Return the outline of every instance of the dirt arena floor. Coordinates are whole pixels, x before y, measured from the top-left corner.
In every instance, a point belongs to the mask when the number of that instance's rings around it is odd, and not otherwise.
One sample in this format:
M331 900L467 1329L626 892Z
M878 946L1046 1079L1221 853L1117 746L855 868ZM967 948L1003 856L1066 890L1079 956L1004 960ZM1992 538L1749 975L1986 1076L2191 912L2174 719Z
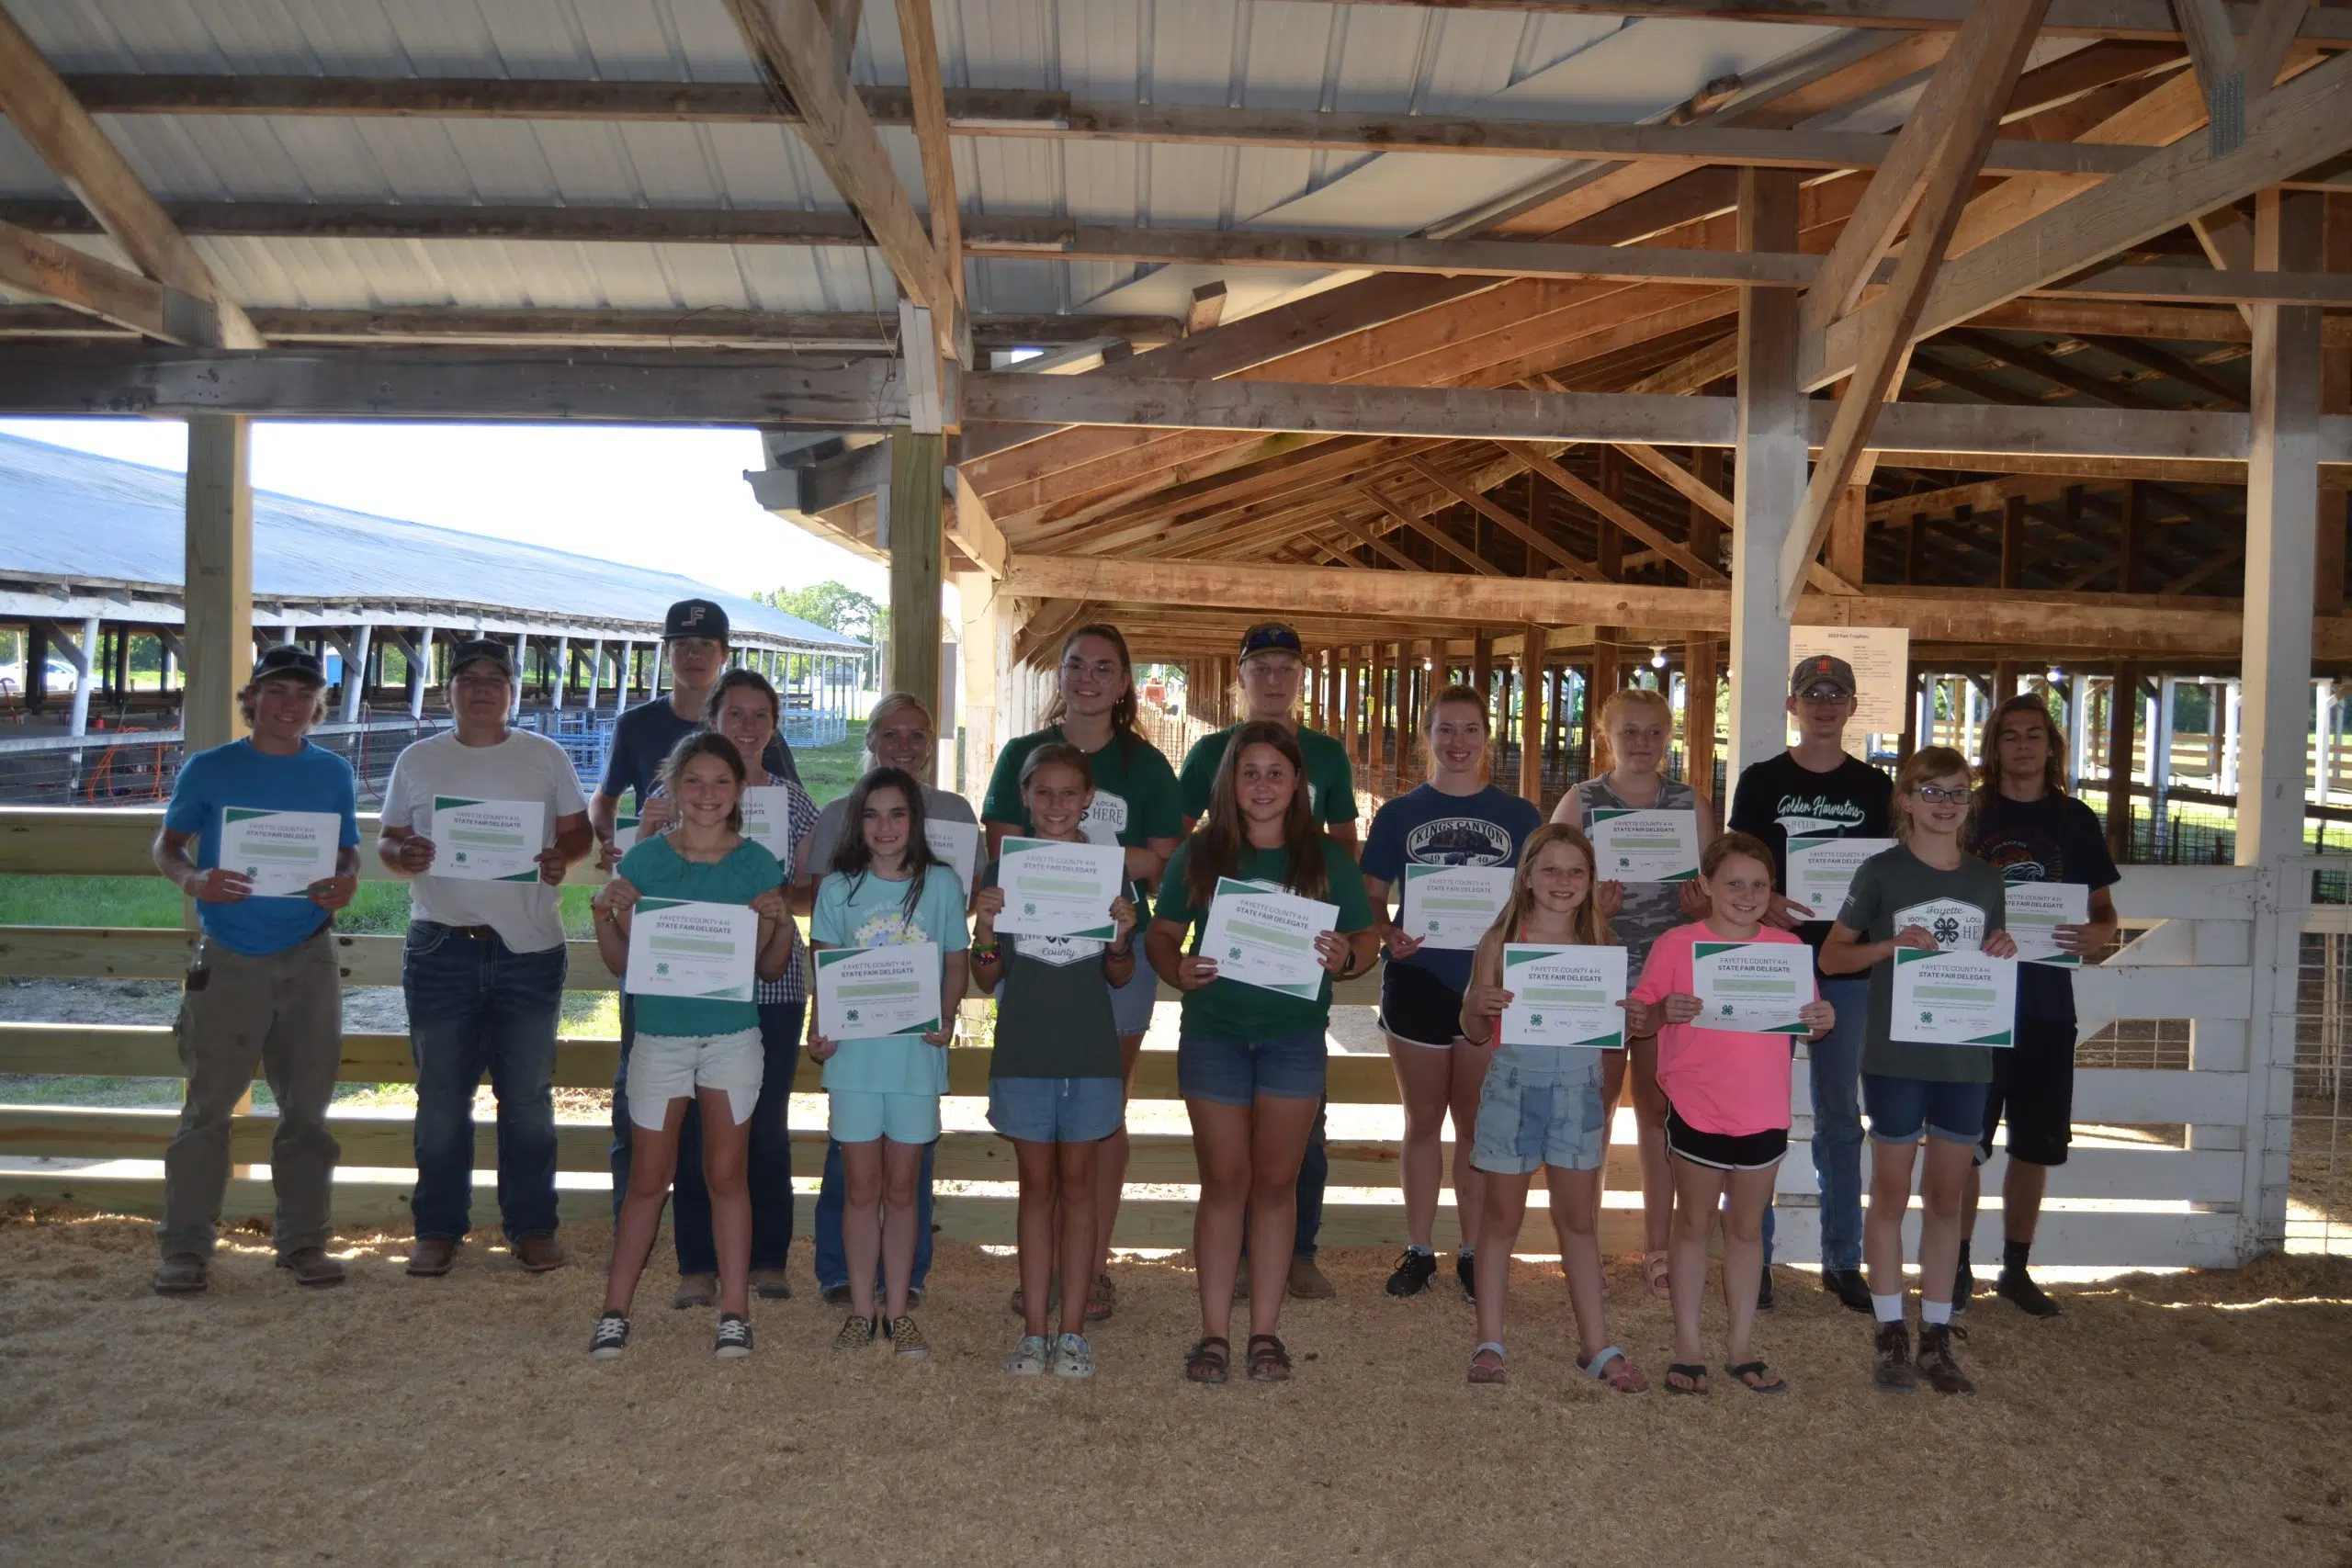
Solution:
M349 1237L350 1283L312 1296L271 1269L260 1236L234 1236L208 1298L164 1302L145 1291L153 1252L145 1224L18 1208L0 1217L0 1560L12 1563L1268 1563L1469 1562L1664 1565L2352 1563L2352 1262L2278 1258L2240 1273L2141 1277L2065 1292L2066 1317L2038 1325L1991 1298L1977 1302L1963 1358L1984 1388L1973 1400L1872 1393L1866 1325L1787 1269L1759 1341L1794 1391L1768 1400L1725 1382L1706 1399L1615 1396L1576 1375L1564 1292L1551 1266L1522 1262L1514 1275L1513 1382L1499 1391L1464 1385L1472 1315L1446 1271L1435 1294L1405 1303L1384 1296L1385 1255L1327 1254L1340 1300L1288 1307L1283 1325L1299 1370L1292 1386L1185 1387L1177 1362L1193 1330L1192 1275L1180 1260L1119 1264L1122 1308L1092 1336L1100 1371L1091 1384L1005 1377L1011 1260L943 1244L922 1320L937 1351L927 1366L827 1353L837 1315L808 1292L757 1308L758 1353L746 1362L711 1360L708 1314L670 1312L671 1274L649 1272L628 1357L598 1364L582 1354L600 1293L600 1233L571 1232L585 1263L534 1279L480 1246L443 1281L408 1280L401 1236ZM1668 1350L1667 1314L1623 1263L1611 1268L1618 1337L1657 1379Z

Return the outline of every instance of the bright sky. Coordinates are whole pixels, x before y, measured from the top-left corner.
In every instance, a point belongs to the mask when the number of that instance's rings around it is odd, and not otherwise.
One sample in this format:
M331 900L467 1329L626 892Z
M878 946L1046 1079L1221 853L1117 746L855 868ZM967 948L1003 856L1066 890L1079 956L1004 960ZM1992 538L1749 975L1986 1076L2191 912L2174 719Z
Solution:
M446 528L523 541L685 575L739 594L832 580L887 601L888 574L883 568L818 539L759 507L741 474L763 466L759 437L752 431L579 425L255 423L252 479L257 489ZM175 421L126 419L0 419L1 432L177 471L186 470L186 430Z

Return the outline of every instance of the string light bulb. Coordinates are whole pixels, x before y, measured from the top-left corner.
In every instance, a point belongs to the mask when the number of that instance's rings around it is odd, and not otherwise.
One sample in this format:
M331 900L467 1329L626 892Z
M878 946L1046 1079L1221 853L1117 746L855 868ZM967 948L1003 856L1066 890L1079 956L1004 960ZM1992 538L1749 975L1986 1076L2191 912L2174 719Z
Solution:
M1668 658L1662 647L1653 646L1651 651L1650 664L1653 669L1663 671L1668 667Z

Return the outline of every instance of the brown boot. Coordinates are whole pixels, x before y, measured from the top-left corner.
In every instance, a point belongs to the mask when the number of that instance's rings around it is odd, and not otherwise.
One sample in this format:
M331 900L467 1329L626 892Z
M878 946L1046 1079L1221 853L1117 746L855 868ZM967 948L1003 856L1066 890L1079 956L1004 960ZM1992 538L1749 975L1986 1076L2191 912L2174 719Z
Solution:
M1900 1393L1913 1392L1917 1386L1917 1376L1911 1362L1911 1346L1908 1333L1904 1322L1880 1323L1877 1329L1873 1371L1873 1385L1881 1392Z
M679 1285L671 1303L673 1309L684 1310L715 1306L718 1297L718 1283L716 1275L703 1274L682 1274L679 1280Z
M163 1259L153 1280L153 1291L159 1295L187 1295L205 1292L209 1287L209 1262L202 1255L183 1252L171 1255Z
M299 1285L309 1288L323 1288L342 1284L346 1277L346 1269L343 1263L329 1257L321 1247L305 1247L279 1258L276 1265L291 1272Z
M562 1267L568 1260L568 1251L552 1235L533 1235L518 1238L512 1243L511 1251L518 1266L526 1272L544 1273Z
M1961 1369L1951 1352L1953 1339L1965 1337L1965 1331L1949 1324L1923 1325L1919 1334L1916 1368L1928 1381L1936 1393L1947 1394L1974 1393L1975 1384Z
M418 1237L408 1258L405 1272L413 1277L437 1278L447 1276L453 1268L459 1244L455 1238L436 1237Z
M1289 1265L1286 1292L1293 1298L1302 1300L1328 1300L1336 1297L1336 1291L1312 1258L1294 1256Z

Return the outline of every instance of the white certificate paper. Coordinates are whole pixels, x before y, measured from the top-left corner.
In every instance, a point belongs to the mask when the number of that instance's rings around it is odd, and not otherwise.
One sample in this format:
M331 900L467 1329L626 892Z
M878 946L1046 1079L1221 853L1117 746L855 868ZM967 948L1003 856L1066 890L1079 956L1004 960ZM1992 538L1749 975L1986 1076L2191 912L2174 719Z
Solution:
M1799 1010L1815 1000L1813 950L1802 942L1713 942L1701 940L1693 946L1693 986L1702 1010L1694 1021L1700 1028L1804 1036L1812 1031L1798 1019Z
M251 880L251 897L305 897L310 886L336 874L341 818L334 813L269 810L225 807L217 863L223 869L242 874Z
M2009 1047L2014 1044L2017 960L1990 957L1980 953L1943 953L1899 947L1895 952L1891 1013L1891 1038L1909 1043Z
M997 874L1006 904L993 924L998 932L1113 940L1116 929L1108 908L1123 893L1125 851L1117 846L1007 836L1001 843Z
M640 838L640 818L634 815L616 815L613 840L616 860L638 845Z
M2018 944L2017 960L2057 966L2076 967L2082 964L2082 956L2059 950L2053 933L2059 925L2084 925L2089 919L2089 887L2082 884L2038 882L2008 884L2005 888L2007 928Z
M1815 919L1835 920L1842 910L1855 875L1863 863L1894 847L1895 840L1883 838L1791 836L1787 840L1786 897L1811 909Z
M1203 928L1197 953L1216 962L1218 977L1310 999L1317 997L1328 976L1315 948L1315 936L1336 929L1339 907L1285 893L1269 892L1248 881L1221 877Z
M1623 882L1657 883L1687 881L1698 876L1699 852L1696 813L1688 810L1603 808L1592 812L1591 835L1600 879Z
M1499 1039L1504 1044L1611 1049L1623 1048L1625 1016L1619 1005L1627 996L1627 950L1622 947L1506 943L1503 950L1502 985L1514 998L1501 1015Z
M1406 935L1419 938L1427 947L1441 949L1475 949L1509 901L1514 872L1503 866L1458 866L1408 863L1403 869L1401 908L1398 924Z
M759 916L751 907L644 897L633 906L624 989L632 994L750 1002L753 998Z
M790 790L782 784L747 787L741 794L742 837L769 850L783 867L791 867L794 843L790 823Z
M972 889L979 839L979 829L978 824L926 818L925 827L926 841L933 852L952 867L967 898Z
M479 800L463 797L435 796L430 834L435 852L429 874L454 879L537 884L542 879L537 857L544 846L546 807L543 801Z
M942 983L942 957L936 942L917 942L861 949L820 949L814 953L819 1034L836 1041L936 1032L939 1028Z

